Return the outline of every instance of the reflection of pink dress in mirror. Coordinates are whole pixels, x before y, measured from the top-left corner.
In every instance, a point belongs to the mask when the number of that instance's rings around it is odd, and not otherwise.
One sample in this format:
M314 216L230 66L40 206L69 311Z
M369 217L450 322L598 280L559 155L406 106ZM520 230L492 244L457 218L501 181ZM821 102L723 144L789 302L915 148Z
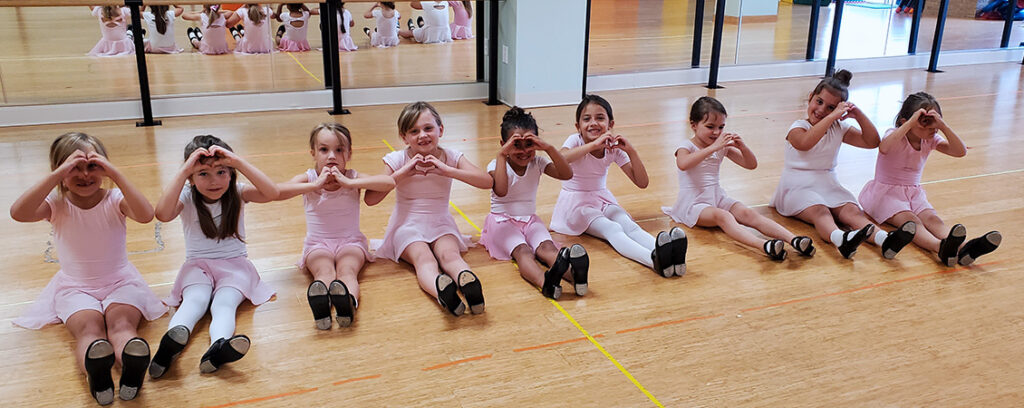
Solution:
M377 8L372 11L372 15L375 19L376 23L376 31L371 32L371 45L380 48L386 48L399 45L398 26L400 19L400 13L396 10L393 11L393 15L389 18L384 16L381 9Z
M102 14L102 7L94 7L91 14L99 18L102 37L94 47L88 54L91 56L117 56L131 54L135 51L133 40L127 37L127 33L126 29L129 16L129 12L127 8L118 8L119 15L115 15L110 21L103 21Z
M342 15L338 18L339 28L338 26L339 44L339 51L354 51L358 49L351 37L351 26L352 18L351 13L347 10L343 10ZM343 28L345 32L341 32Z
M308 11L302 11L301 17L293 17L290 12L284 12L280 17L286 31L280 41L279 48L282 51L296 52L307 51L311 49L307 39L308 21L310 15ZM297 23L302 23L297 27Z
M227 33L225 17L218 13L217 18L211 23L207 14L202 13L200 17L200 27L203 37L200 43L199 49L201 53L209 55L227 54L231 51L226 39Z
M272 13L269 7L264 7L263 10L265 17L260 21L252 21L249 16L247 7L238 8L237 14L241 15L245 34L237 43L235 50L236 53L247 54L263 54L270 53L274 48L272 39L270 35L270 17Z
M461 1L447 1L454 14L454 20L450 25L452 39L471 39L474 37L472 31L472 24L468 13Z

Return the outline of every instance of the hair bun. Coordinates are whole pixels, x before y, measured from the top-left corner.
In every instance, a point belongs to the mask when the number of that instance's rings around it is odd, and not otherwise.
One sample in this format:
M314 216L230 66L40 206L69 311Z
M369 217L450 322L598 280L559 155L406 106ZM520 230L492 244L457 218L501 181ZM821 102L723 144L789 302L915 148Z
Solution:
M848 87L853 76L852 72L842 69L833 74L832 77L838 81Z
M525 111L521 107L513 106L504 114L502 120L505 121L512 121L527 115Z

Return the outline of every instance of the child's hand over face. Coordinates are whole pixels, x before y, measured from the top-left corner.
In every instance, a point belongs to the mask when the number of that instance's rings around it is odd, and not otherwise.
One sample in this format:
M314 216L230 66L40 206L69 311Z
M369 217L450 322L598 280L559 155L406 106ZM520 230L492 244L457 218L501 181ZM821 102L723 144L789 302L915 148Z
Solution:
M68 156L54 172L63 177L67 177L81 171L80 168L84 168L88 162L87 154L81 150L76 150L75 152Z
M519 148L518 146L522 144L523 139L522 135L517 133L509 137L507 141L503 144L499 152L499 156L507 158L516 152Z
M527 133L529 134L524 135L525 140L533 145L528 147L529 150L541 150L548 151L552 146L538 136L532 133Z
M91 173L101 176L107 176L109 171L114 169L113 165L107 160L107 158L95 152L91 152L87 154L87 167Z

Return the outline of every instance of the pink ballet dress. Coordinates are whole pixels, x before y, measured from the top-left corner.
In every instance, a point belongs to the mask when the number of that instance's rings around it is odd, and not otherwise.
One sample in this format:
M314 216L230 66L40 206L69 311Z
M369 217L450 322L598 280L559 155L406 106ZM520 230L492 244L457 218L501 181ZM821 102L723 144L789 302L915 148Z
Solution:
M522 244L526 244L535 251L539 245L545 241L553 241L545 225L536 214L536 195L541 176L547 166L552 163L547 157L536 156L528 164L524 174L520 176L507 164L505 170L508 176L508 190L504 197L498 196L491 190L491 211L487 217L481 234L480 243L486 247L491 257L500 260L509 260L513 249ZM492 160L487 167L488 172L496 172L496 160Z
M226 38L227 34L226 22L224 16L218 13L217 18L210 24L208 15L203 12L200 16L200 26L203 36L199 49L202 54L213 55L226 54L231 52Z
M620 149L605 149L603 158L594 157L591 153L587 153L580 159L570 163L574 176L569 180L563 181L553 212L550 227L552 231L575 236L582 234L596 218L602 217L606 208L610 206L618 206L616 199L606 187L606 180L609 166L614 163L621 167L631 162L628 155ZM569 136L562 147L570 149L586 144L578 133Z
M662 207L662 211L676 221L692 228L697 223L700 213L706 208L711 207L718 208L728 211L737 201L727 195L724 189L720 186L719 177L721 164L726 157L726 149L715 152L687 171L677 170L677 175L679 190L675 204L671 207ZM684 149L692 153L700 150L691 140L686 140L678 149Z
M823 205L829 208L836 208L848 203L857 204L855 197L841 185L835 174L839 150L845 134L852 126L840 120L830 126L819 142L807 151L799 151L787 141L785 145L785 164L779 183L770 203L782 216L794 216L814 205ZM809 129L813 126L805 119L794 121L789 130L797 128Z
M390 18L384 17L381 9L377 8L371 12L376 22L376 31L371 32L371 46L382 48L386 48L399 45L398 25L401 17L398 11L394 9L394 15Z
M279 46L280 51L296 52L309 51L311 48L307 39L308 21L310 16L308 11L303 10L301 17L294 17L287 11L279 16L286 30L280 41ZM293 26L291 22L302 22L300 27Z
M175 14L175 10L168 10L165 14L165 18L167 22L164 34L159 33L156 23L156 16L151 12L142 12L142 19L147 23L149 34L149 38L145 39L145 53L166 54L174 54L182 52L182 48L178 47L175 41L175 25L174 27Z
M338 28L339 40L339 51L354 51L358 49L351 36L351 25L352 17L350 12L345 8L342 15L338 20L340 27ZM346 28L344 34L341 29L342 27Z
M83 310L95 310L102 313L113 303L130 305L138 309L147 320L153 320L163 315L167 309L128 259L126 247L126 218L118 208L124 196L119 189L110 189L97 205L89 209L78 208L65 197L55 193L45 198L51 212L49 220L53 227L53 235L61 267L36 299L13 323L19 326L31 329L37 329L51 323L65 322L74 313Z
M471 20L467 11L461 1L447 1L454 14L454 21L450 24L450 28L452 39L472 39L473 37Z
M384 237L374 255L398 262L406 247L415 242L425 242L430 243L445 235L454 235L457 239L460 251L465 252L470 244L469 238L461 235L455 222L448 210L452 179L438 174L431 173L424 175L415 175L403 180L396 185L396 205L390 216ZM395 171L411 160L405 149L386 154L383 158L385 164ZM444 154L445 164L456 168L463 154L449 148L441 148Z
M931 151L935 149L943 139L938 134L929 139L921 139L920 151L911 145L905 136L885 154L879 152L876 161L875 178L866 184L859 195L859 201L865 212L878 222L884 222L899 212L908 211L917 214L933 208L929 202L920 182L924 165ZM886 132L887 136L897 129L890 129Z
M448 21L448 3L444 1L421 1L424 21L424 26L412 29L415 41L426 44L435 43L446 43L452 41L451 28Z
M186 259L175 280L169 297L163 299L168 306L176 306L181 303L183 290L187 287L196 284L212 285L214 292L223 287L230 287L238 290L255 305L266 303L276 292L262 281L255 267L247 257L246 244L237 238L231 237L219 240L208 238L203 232L200 225L191 185L186 183L178 199L184 205L180 215L185 237ZM221 222L221 202L209 204L201 200L200 204L206 206L216 224ZM238 233L244 240L244 200L238 222ZM237 190L241 195L243 184L237 183Z
M270 16L273 13L269 7L263 7L263 11L265 15L264 19L258 22L250 20L247 7L243 7L238 9L236 13L242 17L245 34L236 44L235 53L244 54L263 54L270 53L274 48L273 40L270 34Z
M360 189L342 188L335 191L322 190L303 194L303 199L307 225L307 233L304 241L302 256L296 265L301 269L305 269L305 260L313 250L325 250L336 256L344 246L355 246L363 251L366 261L372 262L375 258L369 253L366 236L359 229ZM318 177L317 172L312 169L307 169L308 182L315 182ZM353 179L357 177L356 171L352 169L346 169L345 176Z
M124 7L119 9L120 15L114 16L112 20L107 21L103 21L102 14L103 7L94 7L91 14L99 19L102 37L94 47L88 54L91 56L118 56L122 55L133 54L135 50L133 40L128 37L126 29L127 25L127 21L130 17L128 8Z

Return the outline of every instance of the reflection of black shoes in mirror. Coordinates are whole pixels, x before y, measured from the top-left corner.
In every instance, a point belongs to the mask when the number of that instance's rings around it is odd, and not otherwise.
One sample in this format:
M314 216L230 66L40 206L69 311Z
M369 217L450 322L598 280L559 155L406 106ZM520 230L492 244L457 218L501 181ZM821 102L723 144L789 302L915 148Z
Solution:
M369 37L371 37L371 31L368 27L364 27L363 30L364 33Z
M411 18L407 20L407 24L408 28L410 31L416 28L413 23L412 19Z
M279 39L282 38L286 31L286 26L284 25L280 25L276 33L276 37Z
M242 35L239 30L235 27L230 27L229 30L233 38L237 41L241 39Z
M188 27L187 31L187 35L193 47L194 48L198 49L197 42L201 41L201 37L199 33L199 30L193 27Z
M418 27L421 28L424 26L424 20L422 16L418 16L416 22Z

